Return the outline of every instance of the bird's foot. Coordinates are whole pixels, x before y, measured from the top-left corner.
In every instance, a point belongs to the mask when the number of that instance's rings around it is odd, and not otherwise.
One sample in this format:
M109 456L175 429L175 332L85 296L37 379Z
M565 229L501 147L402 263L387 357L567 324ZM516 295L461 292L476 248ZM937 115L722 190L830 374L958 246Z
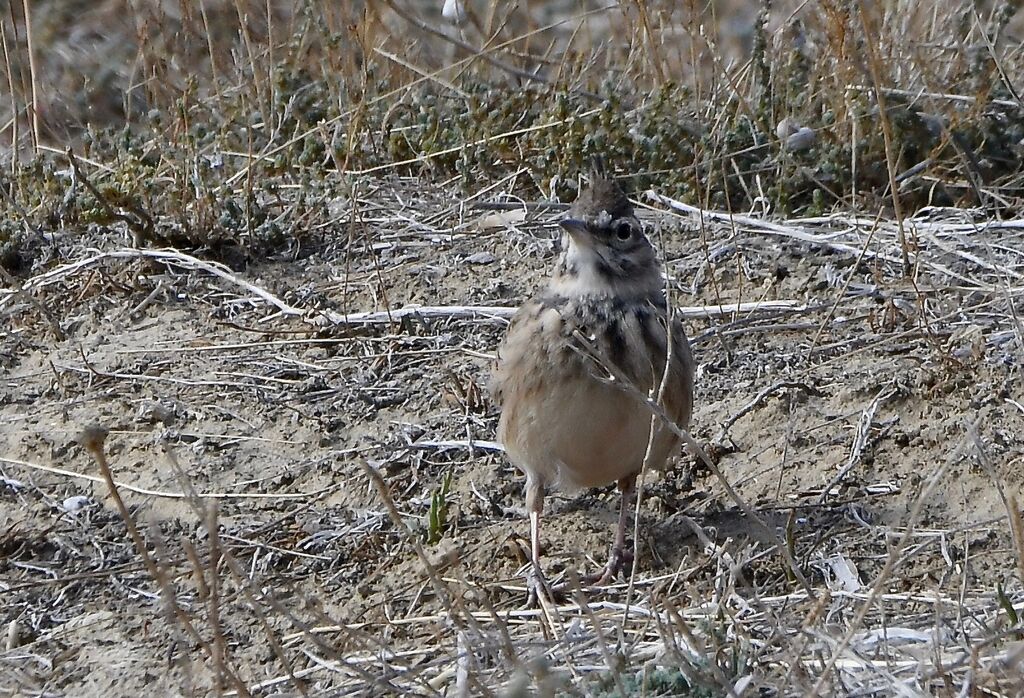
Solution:
M540 607L545 602L557 603L565 600L565 584L551 584L540 569L532 564L526 575L526 581L528 592L526 608L533 609Z
M539 608L542 599L551 599L551 588L542 571L535 565L531 565L526 575L526 581L528 593L526 608L531 609Z
M609 559L603 570L599 573L586 576L583 580L587 586L594 586L598 587L607 585L611 582L625 569L632 567L633 557L632 547L622 547L616 546L612 548Z

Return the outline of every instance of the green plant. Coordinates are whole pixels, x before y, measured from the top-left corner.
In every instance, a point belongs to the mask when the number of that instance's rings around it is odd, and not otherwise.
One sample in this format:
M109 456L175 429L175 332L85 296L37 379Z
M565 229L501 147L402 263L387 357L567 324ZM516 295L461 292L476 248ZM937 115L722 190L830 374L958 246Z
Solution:
M452 472L450 469L445 475L439 487L433 491L427 516L425 535L426 542L432 544L439 542L443 538L444 532L448 525L447 515L448 511L448 497L451 485Z

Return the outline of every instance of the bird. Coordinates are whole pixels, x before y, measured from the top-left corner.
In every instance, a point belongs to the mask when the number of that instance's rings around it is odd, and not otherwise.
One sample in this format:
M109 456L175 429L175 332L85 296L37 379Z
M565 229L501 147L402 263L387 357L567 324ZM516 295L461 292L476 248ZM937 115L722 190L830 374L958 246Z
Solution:
M624 539L637 477L644 466L660 469L679 451L679 435L654 415L645 399L661 393L661 411L681 429L687 429L693 406L694 358L681 320L670 314L665 292L665 279L654 248L621 187L597 159L588 183L560 221L562 248L547 284L514 313L499 348L490 383L491 397L500 410L497 432L509 460L526 476L525 495L531 538L529 583L531 599L549 589L541 568L540 528L546 489L553 486L569 493L616 483L621 495L619 518L608 561L601 573L584 578L587 584L601 587L617 577L628 558Z

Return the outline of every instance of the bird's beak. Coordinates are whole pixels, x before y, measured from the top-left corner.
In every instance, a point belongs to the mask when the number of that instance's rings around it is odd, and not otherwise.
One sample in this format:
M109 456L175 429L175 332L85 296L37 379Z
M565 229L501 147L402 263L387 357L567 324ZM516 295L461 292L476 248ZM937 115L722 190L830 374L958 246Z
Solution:
M559 225L576 240L585 240L590 236L586 222L581 219L570 217L566 217L559 220Z

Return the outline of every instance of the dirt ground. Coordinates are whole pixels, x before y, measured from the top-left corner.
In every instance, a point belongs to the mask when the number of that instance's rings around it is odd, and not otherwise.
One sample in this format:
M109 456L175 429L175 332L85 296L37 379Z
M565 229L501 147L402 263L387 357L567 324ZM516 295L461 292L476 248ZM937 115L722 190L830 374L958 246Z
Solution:
M14 695L167 695L248 692L259 695L399 693L472 695L529 680L540 691L600 695L615 665L588 640L569 652L569 639L596 621L566 605L561 625L522 608L527 529L520 476L493 446L496 416L486 392L490 361L505 326L500 319L453 309L446 316L338 325L323 314L393 310L409 306L516 306L543 283L557 254L553 211L481 211L441 185L395 178L377 181L375 201L352 224L347 204L316 244L221 272L130 251L122 229L67 231L55 242L53 263L19 292L0 289L0 545L0 693ZM737 492L791 549L819 601L810 599L762 530L743 514L718 478L690 454L663 476L648 475L640 519L638 575L631 599L638 609L677 608L708 647L734 652L730 680L749 695L800 693L815 683L811 669L841 654L824 691L836 695L897 680L917 691L957 694L962 677L1008 696L1020 688L1018 635L1008 634L1024 598L1006 507L1024 482L1024 340L1018 315L1024 243L1020 224L977 229L970 212L931 211L907 226L915 270L903 278L895 225L837 219L767 225L676 216L661 208L642 211L658 234L679 307L785 300L790 305L687 319L699 367L693 433ZM543 532L547 569L592 572L607 554L618 502L612 488L551 498ZM75 439L90 424L110 429L104 452L158 576L139 553L93 458ZM661 635L641 618L620 639L625 673L673 665ZM598 612L621 615L628 589L622 584L590 595ZM364 468L380 472L403 527L398 526ZM432 496L446 514L438 540L428 540ZM284 313L252 289L262 289L302 314ZM516 642L518 663L500 650L508 636ZM438 574L429 575L416 543Z

